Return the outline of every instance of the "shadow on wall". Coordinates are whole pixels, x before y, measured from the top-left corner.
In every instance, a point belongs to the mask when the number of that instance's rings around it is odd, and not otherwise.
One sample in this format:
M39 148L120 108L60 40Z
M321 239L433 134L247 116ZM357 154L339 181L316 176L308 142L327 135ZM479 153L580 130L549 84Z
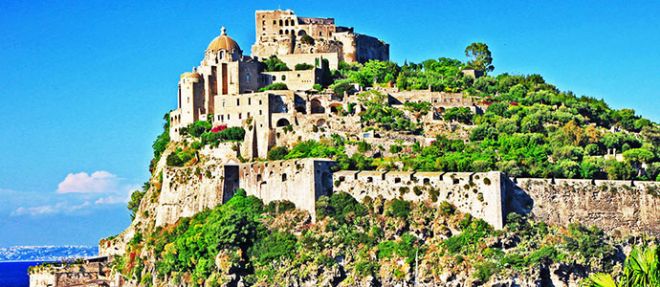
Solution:
M530 195L526 191L521 188L513 181L507 178L506 183L506 199L505 206L506 210L505 215L505 221L508 214L514 212L523 215L528 215L532 212L534 205L534 201Z

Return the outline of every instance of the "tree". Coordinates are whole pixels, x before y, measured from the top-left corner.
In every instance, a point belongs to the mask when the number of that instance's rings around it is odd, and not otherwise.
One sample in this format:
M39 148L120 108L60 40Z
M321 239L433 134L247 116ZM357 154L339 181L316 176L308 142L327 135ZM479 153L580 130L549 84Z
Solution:
M290 70L285 63L275 56L273 55L267 59L263 62L265 66L265 71L270 71L268 72L275 71L288 71Z
M466 47L465 52L466 56L471 59L467 62L467 67L486 72L494 71L494 67L492 64L492 55L486 43L475 42Z
M136 214L139 208L140 203L146 192L148 188L148 184L149 183L145 184L146 189L140 190L136 190L132 193L127 207L131 213L131 220L135 219Z
M448 121L457 121L466 124L471 124L472 122L473 113L472 112L469 108L465 107L455 107L447 109L444 115L444 119Z

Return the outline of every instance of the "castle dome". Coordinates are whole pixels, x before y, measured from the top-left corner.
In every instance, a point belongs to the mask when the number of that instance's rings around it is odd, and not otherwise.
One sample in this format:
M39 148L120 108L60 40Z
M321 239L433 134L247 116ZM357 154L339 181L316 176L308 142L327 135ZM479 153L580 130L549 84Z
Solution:
M221 35L215 38L208 46L207 51L213 52L223 50L231 52L234 51L240 51L239 45L230 37L226 35L226 30L223 26L221 30Z

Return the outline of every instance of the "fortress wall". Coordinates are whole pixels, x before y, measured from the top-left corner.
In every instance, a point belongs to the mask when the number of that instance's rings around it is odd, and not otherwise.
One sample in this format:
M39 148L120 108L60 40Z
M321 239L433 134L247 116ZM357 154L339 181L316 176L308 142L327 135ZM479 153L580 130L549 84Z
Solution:
M265 204L278 200L288 200L295 204L297 208L309 211L313 218L315 217L315 202L320 196L329 194L331 190L331 167L336 163L326 159L301 159L297 160L288 160L250 163L241 165L239 173L240 183L240 187L246 190L248 195L253 195L263 200Z
M262 74L266 80L264 84L282 83L286 84L287 88L294 91L304 91L313 89L313 85L318 82L320 82L320 79L316 72L316 69L309 69L311 70L287 71L283 71L263 72ZM294 67L289 67L292 69Z
M278 55L278 58L287 64L288 67L293 70L297 64L305 63L316 66L321 69L322 58L328 60L329 68L330 70L334 70L338 69L338 65L340 60L339 53L335 52L330 53L325 53L303 54L294 54Z
M163 170L163 182L161 191L158 200L158 204L155 211L155 225L158 226L175 223L180 217L190 217L206 209L212 208L219 204L223 203L225 179L232 179L231 175L226 174L226 166L215 164L208 164L203 167L185 167L181 168L167 167Z
M636 182L626 181L555 179L553 184L552 179L524 179L518 178L516 187L511 191L512 195L507 208L514 210L525 210L541 220L551 224L566 225L570 223L580 223L587 226L596 225L608 232L619 232L624 234L645 232L656 236L660 235L660 197L651 193L658 193L659 187L658 182ZM520 194L526 194L530 198L520 207L521 200L517 200Z
M459 211L470 213L475 217L483 219L498 229L502 228L504 223L503 206L505 191L505 183L503 174L499 172L477 173L465 173L453 172L449 173L433 172L392 172L370 171L338 171L333 174L334 192L346 192L360 201L368 196L372 198L380 196L386 199L400 198L412 201L431 200L436 204L446 201L456 206Z

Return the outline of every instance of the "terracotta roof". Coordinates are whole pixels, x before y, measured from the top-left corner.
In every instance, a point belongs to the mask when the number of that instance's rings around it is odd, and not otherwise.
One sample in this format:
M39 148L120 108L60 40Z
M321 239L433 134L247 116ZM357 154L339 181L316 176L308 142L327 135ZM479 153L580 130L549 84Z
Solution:
M221 31L221 35L215 38L208 46L207 51L214 51L225 50L227 51L240 50L240 48L238 44L230 37L226 35L226 29L223 27Z

